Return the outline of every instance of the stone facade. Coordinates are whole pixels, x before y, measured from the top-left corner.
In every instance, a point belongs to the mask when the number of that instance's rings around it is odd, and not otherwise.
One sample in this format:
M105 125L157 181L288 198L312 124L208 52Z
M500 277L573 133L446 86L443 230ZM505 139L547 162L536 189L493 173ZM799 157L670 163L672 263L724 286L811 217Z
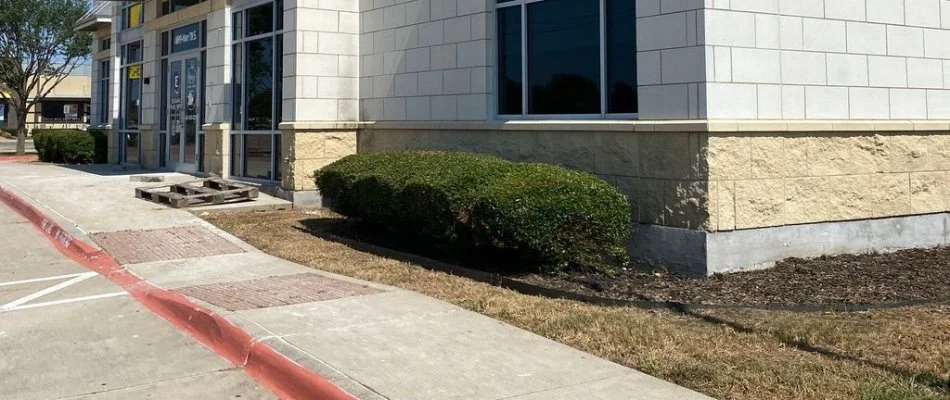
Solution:
M314 172L323 167L343 157L357 153L357 137L359 124L353 123L307 123L303 124L282 124L282 152L286 157L286 161L283 165L281 188L290 191L316 191Z
M950 40L950 3L939 0L844 0L680 1L640 0L638 4L638 47L640 92L646 107L640 117L672 119L838 119L843 120L950 119L950 52L946 45Z
M360 80L361 120L366 121L398 121L403 120L426 121L486 120L490 117L489 106L492 81L494 74L489 66L491 46L489 31L494 1L476 0L461 0L367 1L360 2Z
M357 0L345 1L307 1L285 2L285 29L291 31L284 36L283 121L359 121L359 49L360 17Z
M822 222L879 218L950 211L950 179L950 135L945 131L928 129L918 130L849 131L720 133L709 134L708 147L710 202L710 231L723 231Z

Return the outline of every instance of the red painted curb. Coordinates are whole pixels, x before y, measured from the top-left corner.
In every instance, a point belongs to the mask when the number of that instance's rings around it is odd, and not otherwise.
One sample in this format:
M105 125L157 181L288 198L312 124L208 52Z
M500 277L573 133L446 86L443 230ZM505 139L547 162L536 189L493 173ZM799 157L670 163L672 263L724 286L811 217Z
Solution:
M0 163L14 162L33 161L37 161L38 157L35 155L28 155L18 156L14 155L12 156L4 155L0 155Z
M263 343L254 340L252 335L208 309L194 303L179 293L157 287L121 267L111 256L89 244L74 238L59 225L29 203L5 188L0 187L0 201L18 212L50 240L61 253L119 285L155 314L183 330L235 366L241 368L259 383L283 399L355 400L355 398L323 377L305 368Z

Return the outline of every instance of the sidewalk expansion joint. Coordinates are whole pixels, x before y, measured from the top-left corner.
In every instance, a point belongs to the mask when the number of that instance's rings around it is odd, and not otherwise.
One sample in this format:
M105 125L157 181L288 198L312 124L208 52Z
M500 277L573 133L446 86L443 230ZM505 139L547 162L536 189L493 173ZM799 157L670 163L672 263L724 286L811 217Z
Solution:
M116 388L112 388L105 390L67 396L65 397L59 397L52 400L68 400L85 398L89 396L97 395L132 389L161 384L178 380L184 380L223 372L239 370L233 366L229 368L226 368L194 374L155 381L134 385Z
M635 371L626 371L624 373L580 382L539 390L498 398L494 400L508 400L531 395L536 394L549 392L557 390L579 386L608 380L623 377L629 375L635 375L639 373Z

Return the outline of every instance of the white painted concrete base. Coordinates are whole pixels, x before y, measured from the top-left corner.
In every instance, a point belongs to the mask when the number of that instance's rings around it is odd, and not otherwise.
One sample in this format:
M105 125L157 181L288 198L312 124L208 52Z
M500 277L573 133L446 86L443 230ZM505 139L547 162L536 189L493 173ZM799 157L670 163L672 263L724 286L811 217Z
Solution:
M669 270L692 275L704 275L770 268L777 262L790 257L809 258L826 255L886 252L912 248L927 248L950 244L950 213L932 214L875 219L808 224L722 232L708 232L649 225L638 225L634 227L634 235L629 246L633 259L644 266L665 267Z

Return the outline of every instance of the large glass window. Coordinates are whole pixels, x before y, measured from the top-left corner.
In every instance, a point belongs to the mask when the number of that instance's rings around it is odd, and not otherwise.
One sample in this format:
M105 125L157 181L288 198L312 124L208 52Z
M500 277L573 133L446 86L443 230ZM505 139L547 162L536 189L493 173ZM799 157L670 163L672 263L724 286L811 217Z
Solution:
M78 101L44 101L40 103L42 122L76 122L84 120L86 103Z
M163 16L186 8L200 3L205 0L161 0L160 16L161 14Z
M121 29L124 30L141 26L144 21L144 7L142 1L124 1L121 6Z
M111 122L110 109L110 105L112 101L110 86L111 66L111 62L107 60L99 62L99 74L98 97L99 101L98 106L98 124L108 124Z
M233 30L234 44L232 50L233 62L232 85L232 175L265 180L279 180L280 143L278 126L281 120L283 46L282 48L283 6L280 0L233 13Z
M635 114L637 110L635 1L627 0L500 0L498 7L497 39L498 47L498 114L504 116L524 117L541 115L614 116Z
M121 133L120 153L122 162L133 163L138 163L139 159L139 126L141 122L142 100L142 43L138 41L123 45L121 49L121 77L119 81L121 85L121 104L119 122L119 129Z

